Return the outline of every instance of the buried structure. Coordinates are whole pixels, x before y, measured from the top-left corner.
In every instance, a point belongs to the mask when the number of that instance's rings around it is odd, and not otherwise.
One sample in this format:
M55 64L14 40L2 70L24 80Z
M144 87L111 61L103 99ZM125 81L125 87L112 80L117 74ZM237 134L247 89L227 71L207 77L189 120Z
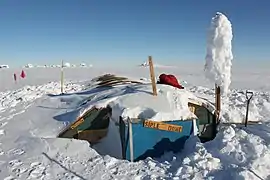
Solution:
M65 138L73 138L88 141L94 149L101 154L107 154L114 157L134 161L142 160L148 157L156 158L161 156L167 151L180 152L183 148L185 142L189 137L194 135L199 137L202 142L211 140L215 137L217 124L214 105L184 89L177 89L168 85L158 84L158 96L152 96L151 91L151 83L140 81L132 81L122 77L118 77L111 75L107 75L93 79L90 85L83 94L87 94L84 101L81 102L78 107L81 111L80 116L76 119L60 132L58 137Z

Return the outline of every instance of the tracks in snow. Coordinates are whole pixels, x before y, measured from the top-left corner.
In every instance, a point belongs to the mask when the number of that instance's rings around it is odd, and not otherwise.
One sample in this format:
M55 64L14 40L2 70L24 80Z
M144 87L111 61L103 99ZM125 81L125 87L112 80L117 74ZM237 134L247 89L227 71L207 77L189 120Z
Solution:
M44 179L45 176L49 178L48 173L46 176L46 167L37 161L32 163L24 162L20 159L25 156L25 150L20 148L20 141L16 137L20 135L18 133L14 140L13 138L13 133L15 133L13 127L16 124L19 126L23 126L22 128L26 128L24 126L28 126L27 122L32 120L26 119L14 118L21 115L26 112L27 112L28 108L34 104L36 100L47 94L59 94L60 88L60 84L52 82L47 84L38 86L27 86L20 89L14 91L0 92L0 166L4 167L0 171L1 177L7 177L4 179ZM67 83L65 89L68 92L76 91L81 89L81 86L73 83ZM13 141L16 148L12 148L7 144L3 142L5 138L5 142L9 139ZM15 123L15 119L21 122ZM12 133L9 131L12 130ZM18 141L18 143L15 142Z

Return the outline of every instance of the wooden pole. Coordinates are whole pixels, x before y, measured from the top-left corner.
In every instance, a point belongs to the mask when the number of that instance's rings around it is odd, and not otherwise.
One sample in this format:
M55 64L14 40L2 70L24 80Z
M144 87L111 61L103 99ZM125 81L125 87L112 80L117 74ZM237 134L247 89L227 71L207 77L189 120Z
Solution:
M213 121L213 132L212 136L213 138L216 137L217 131L217 127L219 123L220 111L221 106L220 105L221 101L220 103L220 87L215 84L215 115L216 119L214 120Z
M148 58L150 70L151 81L152 83L153 95L156 96L157 96L157 91L155 77L154 69L153 64L152 58L150 55Z
M61 94L63 94L64 89L63 91L64 86L63 88L64 85L64 81L63 83L64 79L64 69L63 71L64 67L63 61L62 59L61 66Z
M217 119L216 120L217 124L219 121L220 112L221 108L221 99L220 101L221 97L220 86L217 86L217 84L215 84L215 99L216 113L217 118L216 116Z

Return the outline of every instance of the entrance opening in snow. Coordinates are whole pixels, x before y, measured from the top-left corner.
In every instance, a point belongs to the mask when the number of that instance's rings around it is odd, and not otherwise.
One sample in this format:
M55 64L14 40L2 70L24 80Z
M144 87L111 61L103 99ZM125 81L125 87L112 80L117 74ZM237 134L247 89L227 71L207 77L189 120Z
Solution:
M107 135L110 121L110 118L112 113L112 109L108 106L107 108L101 108L99 109L94 107L86 112L86 113L71 124L61 132L58 136L58 137L67 138L72 138L77 139L86 140L92 144L96 143Z
M217 127L216 118L215 114L211 112L207 108L202 105L200 105L192 103L188 103L189 108L198 118L198 123L199 135L198 135L201 141L204 142L212 140L216 135L217 132L216 131Z
M93 107L88 110L81 116L62 131L58 137L79 139L88 141L92 147L101 155L108 155L120 159L126 159L132 161L136 161L144 159L148 157L156 158L160 157L166 152L171 151L175 153L180 152L183 148L187 139L191 136L196 135L204 142L211 140L216 136L216 120L213 107L203 101L193 100L190 99L188 105L189 111L195 115L182 119L168 119L165 121L157 121L141 116L130 117L126 116L123 119L120 114L117 118L118 112L111 112L114 110L118 111L114 103L101 108ZM95 80L97 87L111 86L108 91L112 90L112 86L135 82L135 84L140 84L140 82L128 80L127 78L110 75L104 75L106 76L99 77ZM143 90L139 97L134 91L128 91L121 85L122 89L117 89L118 94L123 91L124 93L131 92L132 96L127 96L129 101L132 98L148 98L153 96L144 92ZM103 88L102 92L96 91L101 95L94 95L96 99L106 99L108 96ZM155 105L148 102L148 107L151 108ZM93 98L87 99L86 105ZM168 113L176 110L169 109ZM132 89L132 86L128 86L129 90ZM128 104L126 108L128 107L133 104ZM112 93L110 96L114 97ZM139 106L137 103L135 107ZM181 109L177 109L179 112Z

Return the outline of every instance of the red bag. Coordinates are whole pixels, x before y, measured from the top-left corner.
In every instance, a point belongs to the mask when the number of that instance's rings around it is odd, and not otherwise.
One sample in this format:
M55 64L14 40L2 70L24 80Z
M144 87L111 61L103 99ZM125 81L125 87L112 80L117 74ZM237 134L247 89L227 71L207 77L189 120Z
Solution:
M170 85L177 88L182 89L184 89L184 87L179 84L177 79L174 75L170 75L162 74L159 76L159 83L162 84Z

